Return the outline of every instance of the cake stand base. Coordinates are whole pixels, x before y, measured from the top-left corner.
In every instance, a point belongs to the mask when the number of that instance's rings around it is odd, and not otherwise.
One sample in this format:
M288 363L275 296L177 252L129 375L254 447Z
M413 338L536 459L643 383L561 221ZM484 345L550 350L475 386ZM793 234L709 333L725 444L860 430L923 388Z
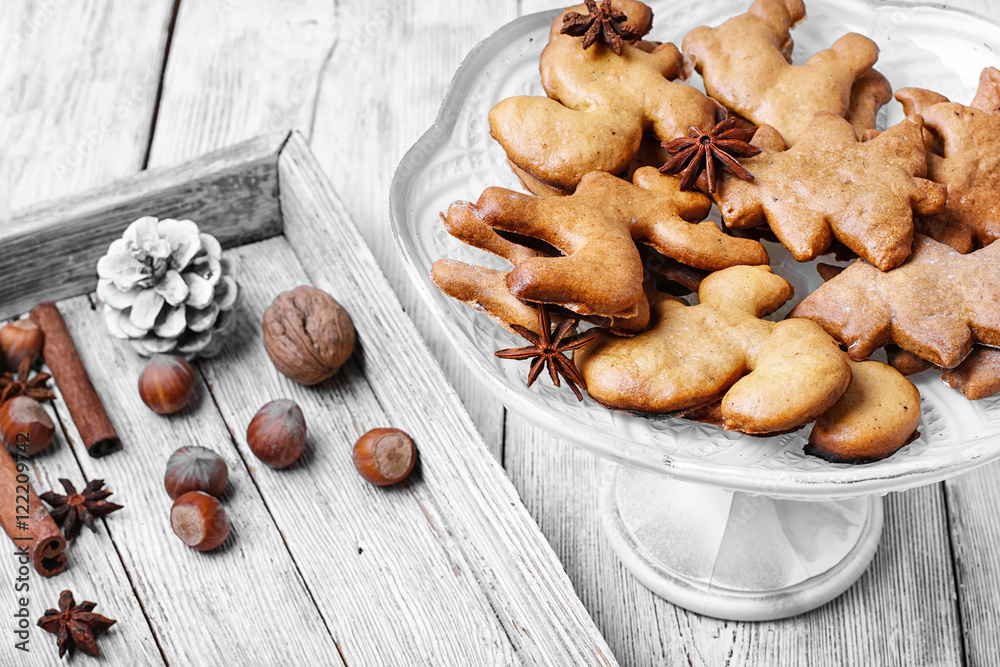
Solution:
M760 621L789 617L817 608L843 593L862 575L875 555L883 525L882 498L873 496L826 502L790 501L696 485L604 460L602 474L599 511L611 545L624 565L651 591L673 603L700 614L728 620Z

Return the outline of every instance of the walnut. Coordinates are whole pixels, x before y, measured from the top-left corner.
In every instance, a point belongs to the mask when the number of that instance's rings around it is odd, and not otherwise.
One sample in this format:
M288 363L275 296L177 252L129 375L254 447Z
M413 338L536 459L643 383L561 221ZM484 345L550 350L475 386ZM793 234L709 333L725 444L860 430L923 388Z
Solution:
M275 367L288 378L302 385L315 385L333 376L352 354L355 343L355 331L350 317L340 304L327 293L309 286L301 286L277 296L265 312L263 320L264 345Z

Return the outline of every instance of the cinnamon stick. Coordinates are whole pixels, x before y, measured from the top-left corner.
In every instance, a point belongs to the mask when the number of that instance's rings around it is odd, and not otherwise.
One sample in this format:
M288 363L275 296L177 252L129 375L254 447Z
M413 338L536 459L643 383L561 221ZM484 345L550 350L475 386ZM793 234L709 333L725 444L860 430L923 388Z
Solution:
M20 464L4 449L0 447L0 523L17 548L17 554L25 556L41 576L50 577L62 571L67 563L66 540L31 486L26 473L28 469L27 458L19 455Z
M34 307L29 316L44 332L44 341L42 355L51 372L90 456L98 458L121 449L121 442L113 426L81 360L74 342L58 309L54 303L46 302Z

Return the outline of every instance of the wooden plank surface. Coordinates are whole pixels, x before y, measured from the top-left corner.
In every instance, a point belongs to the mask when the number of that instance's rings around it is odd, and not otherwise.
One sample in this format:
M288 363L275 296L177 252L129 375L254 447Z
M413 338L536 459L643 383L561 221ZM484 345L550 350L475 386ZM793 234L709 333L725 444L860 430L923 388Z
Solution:
M3 2L0 12L0 99L0 207L0 217L48 198L64 196L132 174L142 167L146 152L173 0L153 0L125 3L108 0L83 0L71 3ZM79 600L97 601L97 611L119 622L100 642L105 651L121 657L123 664L150 665L163 663L163 658L104 522L98 521L99 535L86 530L68 547L68 568L56 578L44 579L31 572L28 591L14 591L15 559L2 558L0 574L8 585L0 596L5 612L14 613L19 593L27 593L32 625L29 654L13 650L13 640L3 646L3 662L27 665L53 665L58 659L54 638L32 624L46 609L57 606L60 590L71 589ZM32 482L38 492L61 488L57 480L63 476L79 484L84 477L73 450L78 450L78 435L69 420L50 449L34 458ZM12 279L7 272L3 274L4 284Z
M814 664L890 665L961 665L962 651L948 541L940 520L945 512L940 484L887 497L884 537L872 565L860 581L843 596L817 610L792 619L763 623L724 622L704 617L676 607L650 593L622 567L605 538L597 513L598 462L592 455L538 431L520 419L508 415L507 468L524 501L562 560L577 590L622 665L791 665Z
M243 317L247 324L238 343L204 366L216 403L233 430L235 441L301 573L347 665L392 664L486 664L493 655L500 664L515 664L512 646L470 573L469 564L444 540L427 507L432 504L418 475L400 488L379 489L360 478L350 457L355 440L372 428L394 426L356 364L350 361L332 380L307 389L288 380L273 367L263 346L261 323L264 311L278 294L312 282L284 237L234 251L242 267ZM247 447L244 427L263 404L278 398L290 398L303 408L309 431L309 451L303 460L286 470L275 470L261 463ZM417 440L421 455L441 444ZM329 258L339 264L341 255L335 251ZM371 368L370 355L364 354L364 366ZM374 302L386 296L365 295ZM362 348L367 340L360 330ZM283 178L283 190L291 187Z
M87 479L104 478L124 508L104 521L169 664L305 664L337 661L336 648L260 493L233 443L230 430L200 378L196 404L168 418L155 414L143 404L134 385L145 364L128 345L111 338L87 297L62 302L61 307L74 340L87 342L77 348L124 444L121 453L93 460L77 442L73 448ZM169 518L172 501L161 484L168 458L177 448L195 443L213 450L225 459L229 470L229 485L222 498L233 528L226 544L206 554L189 548L172 533ZM243 317L238 327L254 326ZM215 635L216 641L191 641ZM133 628L121 627L121 635Z
M516 15L562 4L532 1L413 3L407 0L321 2L183 1L181 6L151 163L168 164L258 133L297 125L305 130L392 283L459 390L474 419L498 456L504 441L504 414L463 371L405 281L388 237L384 198L395 162L429 124L449 79L463 56L479 40ZM722 624L685 613L651 596L624 571L601 540L589 490L596 480L591 458L526 426L507 420L508 467L520 492L568 567L569 575L624 665L690 660L692 664L776 664L805 647L835 648L840 640L866 643L870 655L884 655L888 664L902 664L905 646L921 647L930 638L928 658L913 654L911 664L953 664L948 588L942 577L945 522L939 494L891 496L886 535L873 570L848 594L878 601L872 612L852 619L853 606L842 607L828 625ZM8 102L0 112L0 189L0 212L125 176L143 165L152 122L156 88L173 2L167 0L120 3L96 0L52 3L21 0L0 6L0 33L30 37L0 41L0 90ZM1000 523L994 511L1000 492L991 481L1000 469L994 466L946 484L958 572L966 648L971 662L986 665L997 653L994 610L997 597L996 547ZM118 607L107 613L136 625L124 592L129 579L110 560L108 581L74 583L112 595ZM38 461L43 490L76 465L71 447L59 447ZM994 17L998 9L987 0L955 0L951 3ZM153 636L137 637L133 664L146 664ZM74 570L74 551L65 578L95 569L88 565ZM806 632L835 637L830 642L803 638ZM53 604L59 587L47 591L42 606ZM880 612L910 623L881 623ZM907 642L911 629L923 639ZM946 625L940 636L932 629L942 622ZM895 524L904 532L887 536ZM862 623L879 629L864 633ZM876 575L896 578L872 582Z
M368 15L352 16L337 9L337 3L326 0L187 0L180 1L150 155L151 166L174 164L256 136L295 128L309 130L318 83L329 54L344 35ZM341 98L341 107L347 107L350 100ZM340 122L335 115L331 122Z
M0 8L0 87L3 103L0 107L0 218L43 199L78 192L130 174L143 168L174 0L144 0L140 2L115 2L108 0L43 1L5 1Z
M452 351L441 330L425 308L406 275L388 230L387 197L390 180L399 160L432 123L451 77L469 51L480 41L517 16L517 1L505 0L481 3L458 0L413 3L407 0L345 0L339 3L341 15L362 18L342 34L323 74L310 141L312 147L411 318L445 370L491 450L500 459L503 445L503 407L482 387Z
M21 607L19 600L23 597L28 601L30 632L26 652L14 649L14 638L0 647L0 664L50 666L59 661L55 637L35 627L35 622L48 608L57 608L60 592L67 589L73 592L77 603L87 600L99 603L95 611L119 622L98 644L104 651L121 659L123 664L146 665L164 664L160 650L134 591L129 576L109 535L106 520L97 520L97 534L85 528L78 537L67 545L68 562L65 570L52 578L43 578L30 568L26 575L27 581L16 581L25 574L18 571L17 562L13 557L0 559L0 577L9 584L0 591L0 604L6 613L13 614ZM38 494L51 490L61 494L65 493L58 479L67 478L80 490L85 483L76 452L85 451L73 422L68 417L59 395L56 409L49 405L47 409L57 426L56 438L47 450L32 457L31 483ZM123 498L113 481L109 488L114 492L109 500L121 502ZM4 535L0 535L3 548L13 555L13 543ZM27 585L25 589L15 589L15 583ZM13 621L8 627L14 629Z
M520 659L530 665L606 665L617 664L573 590L563 568L543 540L536 524L518 500L517 494L495 459L488 455L483 442L438 364L434 362L396 297L393 293L341 202L335 196L300 135L291 137L279 160L286 237L316 286L337 296L353 318L362 351L360 364L378 401L394 426L404 429L420 444L422 484L413 488L453 553L460 552Z
M1000 491L1000 466L992 465L972 472L945 484L949 507L959 599L969 665L994 665L1000 653L1000 603Z

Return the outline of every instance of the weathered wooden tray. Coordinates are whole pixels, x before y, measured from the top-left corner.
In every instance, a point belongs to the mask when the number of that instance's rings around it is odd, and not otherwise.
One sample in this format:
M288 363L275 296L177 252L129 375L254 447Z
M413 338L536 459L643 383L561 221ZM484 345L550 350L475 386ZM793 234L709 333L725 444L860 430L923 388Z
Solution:
M40 492L57 487L60 476L78 483L101 477L124 507L70 544L68 569L50 580L30 572L27 591L15 592L16 558L0 558L3 613L16 611L18 597L28 597L31 615L30 654L15 650L13 637L0 647L1 664L54 664L55 640L33 623L67 588L119 623L99 643L108 664L428 665L531 664L563 665L614 664L614 660L554 555L427 349L300 135L294 134L255 139L176 168L141 174L95 192L28 211L0 224L0 320L16 317L40 301L56 299L123 442L123 450L98 460L88 456L60 397L53 409L63 428L52 448L34 457L34 487ZM95 262L131 221L143 215L191 218L220 239L238 261L243 294L239 329L222 356L198 363L200 401L177 416L162 418L142 405L135 385L144 363L127 344L109 337L89 295L96 285ZM261 344L260 323L263 311L277 293L308 282L333 294L351 314L358 333L358 352L337 377L313 389L295 385L275 371ZM235 528L221 549L203 554L187 548L171 532L168 518L171 502L161 483L167 458L178 446L205 445L221 454L230 466L230 487L222 498ZM294 467L279 471L260 464L245 444L246 427L258 406L284 396L302 405L311 431L307 454ZM355 473L349 452L358 435L379 425L405 428L416 440L422 460L411 480L397 488L375 489Z

